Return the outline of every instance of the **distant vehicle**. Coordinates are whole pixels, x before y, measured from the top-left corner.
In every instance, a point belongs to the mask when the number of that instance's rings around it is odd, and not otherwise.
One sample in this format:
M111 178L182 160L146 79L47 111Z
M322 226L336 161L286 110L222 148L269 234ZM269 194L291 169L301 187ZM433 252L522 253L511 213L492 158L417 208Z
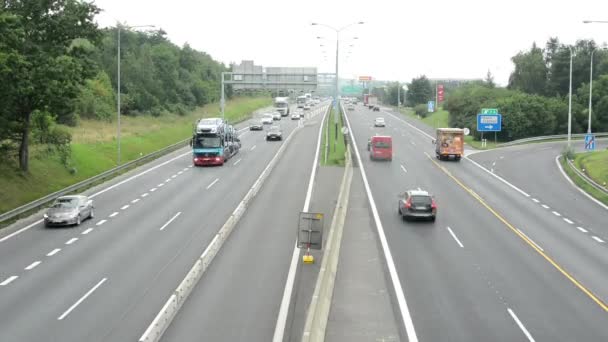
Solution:
M262 124L272 124L274 120L273 115L271 114L264 114L261 120Z
M364 96L364 105L370 108L370 110L374 106L378 104L378 99L377 97L372 95L367 94L365 95Z
M76 195L72 196L64 196L57 198L43 216L45 226L49 227L51 226L80 225L83 220L94 217L94 210L93 201L86 196L80 195Z
M419 190L409 190L399 199L398 208L398 213L402 216L403 220L407 220L410 218L424 218L432 220L430 221L435 221L437 213L437 206L433 197L427 191Z
M295 112L291 115L291 119L294 120L298 120L302 117L300 116L304 113L297 112Z
M271 126L266 135L266 139L267 141L274 140L282 140L282 131L280 126L278 125L275 125Z
M374 126L377 127L384 127L386 126L385 121L383 117L377 117L376 119L375 117Z
M354 105L353 104L350 104L347 106L347 110L351 111L355 109Z
M304 107L308 102L308 100L306 96L304 95L300 96L298 96L296 100L297 108L304 108Z
M368 142L368 149L370 152L370 159L373 160L381 159L385 160L392 161L392 136L372 136Z
M276 111L280 113L281 116L287 116L290 114L289 97L276 97L274 100L274 107Z
M460 160L464 152L464 130L457 128L437 128L436 133L436 139L432 141L435 146L435 150L437 159L441 160L453 158L457 161Z
M305 110L310 110L311 108L310 104L305 104L303 108Z
M277 120L281 120L281 116L283 116L278 112L274 112L273 114L272 112L273 120L279 121Z
M263 125L265 124L261 121L263 120L255 120L257 121L253 121L250 125L250 129L251 131L256 130L263 130Z
M206 118L198 120L191 141L191 145L193 149L193 162L195 166L214 165L222 165L240 150L241 144L234 127L228 124L222 118Z
M380 111L380 107L378 105L374 105L372 108L373 111Z

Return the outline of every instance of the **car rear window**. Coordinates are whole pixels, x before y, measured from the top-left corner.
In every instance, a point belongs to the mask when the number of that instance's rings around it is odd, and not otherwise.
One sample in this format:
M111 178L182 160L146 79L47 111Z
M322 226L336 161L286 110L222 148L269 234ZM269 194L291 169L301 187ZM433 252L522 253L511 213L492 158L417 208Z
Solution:
M412 196L412 204L417 205L431 205L432 202L431 197L427 196Z
M391 143L388 141L378 141L374 142L374 148L381 148L379 149L385 148L389 148L391 147Z

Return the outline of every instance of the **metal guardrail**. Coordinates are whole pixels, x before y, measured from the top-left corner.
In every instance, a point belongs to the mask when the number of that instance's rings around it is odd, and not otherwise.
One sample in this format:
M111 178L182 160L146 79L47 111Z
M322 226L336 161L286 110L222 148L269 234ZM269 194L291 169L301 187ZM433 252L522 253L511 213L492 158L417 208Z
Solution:
M607 195L608 195L608 188L604 186L601 185L588 176L582 171L577 168L572 162L572 161L566 158L567 163L570 168L580 177L586 182L593 187Z
M74 192L89 186L94 183L127 169L134 165L154 159L163 155L174 151L189 144L190 138L189 138L179 142L126 163L106 171L87 179L50 194L4 213L0 214L0 223L11 219L31 210L36 209L47 204L60 196Z
M562 134L558 135L554 135L542 136L520 139L504 143L497 144L497 147L504 147L516 145L531 142L535 142L547 140L560 139L565 139L569 136L566 134ZM593 133L595 137L608 137L608 132L602 132L600 133ZM571 138L584 138L587 133L582 133L580 134L571 134Z

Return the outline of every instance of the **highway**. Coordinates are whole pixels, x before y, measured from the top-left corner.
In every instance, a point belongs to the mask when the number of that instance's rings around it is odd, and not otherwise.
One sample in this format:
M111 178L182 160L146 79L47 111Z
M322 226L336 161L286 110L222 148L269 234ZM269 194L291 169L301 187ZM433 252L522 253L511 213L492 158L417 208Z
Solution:
M282 142L266 142L264 132L248 132L246 121L238 126L243 149L222 167L192 168L190 148L181 149L87 192L95 201L95 218L77 227L46 229L39 223L28 228L20 226L3 230L0 239L0 307L5 308L0 314L0 341L134 341L138 339L172 292L275 154ZM299 122L284 118L281 122L285 136L291 133ZM311 111L316 115L323 113L323 108L319 107ZM257 252L250 246L251 256ZM28 220L37 222L37 216Z
M532 193L539 203L524 195L506 180L502 180L467 159L457 162L439 162L434 157L434 147L431 143L432 130L413 120L386 111L373 112L359 104L348 116L370 187L371 192L395 267L395 273L388 271L390 279L399 281L401 288L395 290L394 311L401 316L403 340L408 336L424 341L602 341L608 340L606 320L608 292L605 285L608 281L606 247L575 228L580 224L599 233L607 226L598 227L599 222L606 222L606 213L595 207L588 217L576 214L578 206L596 206L585 198L574 198L581 204L571 205L567 196L571 195L568 183L563 184L565 196L561 195L560 180L539 185L540 189L553 187L555 193L540 191ZM435 194L439 208L436 222L403 222L397 213L398 195L406 190L420 188ZM370 162L366 148L367 139L375 133L393 136L394 155L392 162ZM505 156L503 163L525 175L526 164L518 164ZM386 118L387 128L373 128L373 119L378 116ZM487 161L495 159L485 152L477 155ZM545 209L542 203L550 203L551 208ZM397 300L402 290L404 301ZM499 158L502 152L492 152ZM499 170L504 173L506 169L500 166ZM533 191L526 186L523 191Z

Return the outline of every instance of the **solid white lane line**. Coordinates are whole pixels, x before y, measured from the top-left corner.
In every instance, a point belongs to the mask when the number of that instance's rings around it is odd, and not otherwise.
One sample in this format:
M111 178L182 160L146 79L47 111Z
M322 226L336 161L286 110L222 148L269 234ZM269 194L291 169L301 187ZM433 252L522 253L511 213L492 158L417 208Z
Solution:
M552 211L553 214L559 217L560 216L562 215L558 212L554 211Z
M532 198L532 201L536 202L534 203L539 203L540 201L538 199L534 198Z
M258 145L254 145L253 148L252 146L250 150L253 151L256 147Z
M176 214L160 228L160 231L164 230L166 227L180 215L181 215L181 212L179 212Z
M383 227L371 190L361 158L358 148L353 148L359 166L359 170L362 176L367 196L371 207L372 213L382 247L390 277L401 316L407 336L409 342L418 342L417 336L413 322L401 283ZM347 114L344 117L350 132L354 132L351 127ZM353 146L357 146L355 134L352 134ZM419 131L432 138L432 137L416 128ZM320 149L317 146L317 151Z
M67 245L70 245L77 241L79 239L77 238L73 238L64 243Z
M585 233L589 232L584 228L579 226L578 225L577 229L582 232Z
M111 214L110 213L109 217L112 218L118 215L120 213L116 212L115 212Z
M401 165L401 169L406 173L407 173L407 171L403 165Z
M236 166L241 160L242 159L239 159L232 165Z
M0 286L5 286L9 284L13 281L17 279L19 277L17 276L12 276L8 278L1 283L0 282Z
M49 257L54 255L61 251L61 249L59 248L57 248L53 250L46 255L49 256Z
M146 197L150 194L148 193L144 193L140 196L143 198L144 197Z
M295 241L293 252L283 294L272 340L274 342L283 342L285 330L294 285L300 251ZM321 141L323 126L325 125L321 124L319 129L315 155L313 162L304 204L303 209L304 213L308 211L310 206L310 202L312 195L314 180L316 175ZM327 115L328 111L325 112L321 121L323 123Z
M546 209L549 209L550 207L544 204L542 204L542 207Z
M131 206L127 204L127 205L122 206L121 209L121 210L125 210L129 208Z
M133 204L134 204L140 201L140 199L138 198L135 199L130 202Z
M40 264L41 264L41 261L36 261L34 262L25 268L25 270L30 270L34 268Z
M518 228L516 228L517 230L531 242L539 249L544 252L544 249L541 247L533 240L528 236L521 230Z
M89 228L87 229L80 234L85 235L86 235L92 231L93 231L93 228Z
M102 220L100 221L95 225L99 226L103 225L106 221L107 223L107 220Z
M565 172L562 167L560 162L559 161L559 155L555 156L555 161L558 168L565 179L577 190L582 194L595 203L601 207L607 210L608 210L608 205L605 204L595 198L576 185Z
M478 163L468 157L465 156L464 159L467 160L479 168L485 171L514 190L518 192L526 197L531 197L530 195L525 192L509 182L503 178L490 171Z
M600 238L596 236L592 236L593 239L600 243L605 243L603 242L605 241Z
M206 189L209 189L219 181L219 178L216 178L215 180L206 187Z
M6 240L10 239L10 238L19 234L44 221L41 219L31 224L12 233L0 239L0 242L4 242Z
M571 224L575 223L567 218L563 218L564 221L570 224Z
M448 225L447 229L454 239L462 249L463 248L465 247L463 245L458 238L449 226Z
M100 286L108 279L104 278L99 282L92 288L82 297L67 310L60 316L59 315L58 320L62 320L68 315L81 303L89 296Z
M534 338L531 335L526 328L513 311L509 308L508 307L508 312L512 318L516 323L528 339L531 342L535 342Z

